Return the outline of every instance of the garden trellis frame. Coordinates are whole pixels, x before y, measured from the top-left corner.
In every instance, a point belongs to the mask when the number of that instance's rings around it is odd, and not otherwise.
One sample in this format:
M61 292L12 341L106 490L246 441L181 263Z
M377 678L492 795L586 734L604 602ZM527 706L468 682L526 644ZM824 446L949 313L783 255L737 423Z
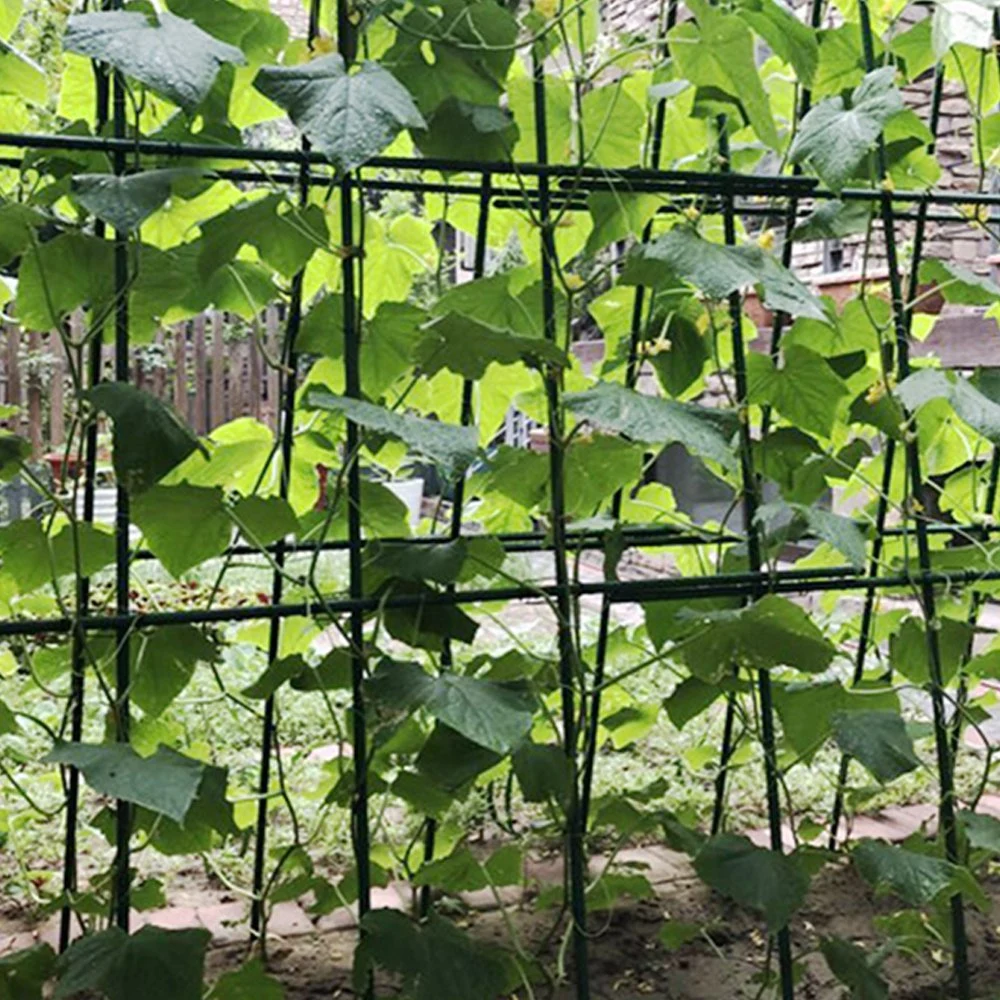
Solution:
M666 548L717 542L747 543L749 572L582 583L569 579L569 558L578 551L603 549L607 540L602 530L570 530L565 512L564 443L566 437L559 371L546 371L551 509L551 530L495 536L507 551L549 552L553 560L554 583L469 589L450 585L430 595L366 596L362 575L361 427L348 418L346 452L347 540L295 546L283 539L267 547L275 568L269 604L253 607L141 612L130 601L131 561L149 554L130 552L129 492L120 484L117 496L115 613L93 613L88 579L78 580L75 614L57 618L0 620L0 637L70 634L73 639L71 739L80 741L83 726L87 636L110 630L116 635L115 733L122 743L129 737L130 636L142 626L267 621L269 629L268 663L278 659L283 620L304 615L347 620L352 654L353 758L367 762L365 614L394 609L471 606L488 600L553 601L558 611L561 727L570 778L566 815L567 899L573 925L574 982L578 998L589 998L586 896L586 837L612 609L617 604L735 596L751 603L764 595L859 591L864 599L860 637L855 656L855 681L861 680L870 648L874 605L878 593L913 587L928 621L934 621L937 589L1000 582L1000 571L935 571L928 540L934 534L987 538L993 529L982 524L934 524L913 507L902 525L886 526L896 440L889 438L867 569L843 566L769 571L763 567L757 521L760 481L753 457L753 428L746 419L739 424L746 534L686 532L666 527L624 527L622 538L628 548ZM213 171L219 178L292 187L305 206L311 187L327 188L340 198L345 396L361 400L359 303L364 293L363 232L356 231L354 209L365 194L379 190L473 195L480 199L474 277L485 274L488 213L497 208L520 207L534 214L541 244L542 308L545 338L557 344L555 210L578 210L586 193L615 191L669 194L682 204L709 206L723 215L726 244L734 245L739 216L784 216L783 263L793 262L793 230L805 208L834 198L871 203L881 215L895 330L891 362L901 381L909 374L909 343L926 223L957 218L933 207L962 204L1000 206L1000 194L892 190L886 181L885 151L879 138L877 183L833 192L801 174L743 175L730 169L724 120L719 123L721 161L717 173L660 170L665 101L656 103L647 167L618 170L548 163L544 60L533 62L536 161L515 163L379 156L340 174L304 140L300 150L161 141L130 137L125 78L96 64L99 130L110 124L111 136L0 134L0 144L8 149L109 153L117 176L141 172L149 161L228 160L255 166ZM949 723L937 631L926 629L943 835L947 860L959 861L953 776L957 727ZM304 314L302 271L292 279L283 349L280 423L281 497L288 497L299 387L296 342ZM283 569L290 552L348 552L349 593L307 603L286 601ZM268 798L276 737L273 694L265 703L260 752L251 934L266 934ZM784 850L770 675L762 668L757 676L772 849ZM114 246L116 381L128 381L129 232L94 229ZM351 808L360 919L370 907L367 767L356 766ZM581 690L571 627L572 603L587 595L601 598L598 641L590 688ZM131 822L129 803L118 802L113 922L128 931ZM66 788L66 833L63 880L68 898L77 892L79 773L70 766ZM742 293L729 296L736 403L747 412L746 347L742 334ZM888 573L881 568L883 538L908 534L917 539L919 571ZM972 996L961 894L951 898L957 996ZM641 283L634 292L625 386L634 387L641 365L640 341L649 301ZM726 772L733 742L735 696L729 696L712 832L723 828ZM434 547L463 537L464 476L456 482L449 530L406 542ZM93 521L97 430L93 422L86 432L83 521ZM781 994L787 1000L796 992L788 927L777 931ZM906 286L901 281L896 241L899 222L912 220L917 228ZM346 64L354 62L354 32L345 0L339 0L337 45ZM912 439L903 445L912 496L925 492L917 443ZM844 757L832 810L830 845L836 847L849 761ZM867 1L860 0L860 22L868 71L877 67ZM945 78L940 61L935 71L928 128L936 134ZM777 361L787 316L779 310L773 321L769 354ZM462 388L461 424L473 423L473 381ZM990 471L986 509L993 510L1000 464L995 450ZM312 0L308 41L317 39L324 0ZM369 176L376 170L414 171L421 179L396 180ZM68 903L62 913L61 946L70 944L72 911ZM425 833L426 857L434 856L436 822L429 817ZM94 347L88 377L92 385L101 380L99 347ZM662 47L679 11L671 0L664 17ZM474 178L475 182L425 179L430 172ZM820 23L821 0L812 0L810 23ZM811 108L807 90L797 106L800 120ZM445 642L441 667L452 666L451 644ZM611 517L618 519L622 491L611 500ZM255 547L233 545L228 555L251 554ZM984 598L977 593L970 614L973 625ZM424 916L433 904L426 888L420 898ZM641 241L652 240L653 222L647 224ZM739 200L767 198L767 207Z

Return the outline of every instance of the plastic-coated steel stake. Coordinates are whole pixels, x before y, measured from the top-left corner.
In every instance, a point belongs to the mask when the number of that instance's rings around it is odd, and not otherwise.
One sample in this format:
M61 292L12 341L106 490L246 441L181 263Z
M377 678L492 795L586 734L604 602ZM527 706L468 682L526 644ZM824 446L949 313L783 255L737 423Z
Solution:
M596 760L602 696L611 621L611 602L606 596L601 605L595 654L594 689L586 717L580 810L584 827L588 826ZM645 286L637 285L634 297L630 326L629 347L624 386L631 389L635 387L640 367L638 353L644 327L643 318L645 311ZM666 106L666 101L657 101L654 116L650 154L650 164L653 169L659 168L661 158ZM667 55L665 35L676 23L677 11L677 0L670 0L660 42L661 55ZM612 498L610 514L613 522L619 522L624 492L618 490ZM644 229L641 242L649 243L652 237L653 221L649 220ZM650 309L656 296L651 296Z
M932 563L924 516L917 510L914 517L919 563L924 577L920 587L920 598L925 619L930 679L930 688L940 791L939 816L947 859L954 864L960 862L955 814L953 767L945 702L935 592L929 577ZM877 147L878 178L882 186L880 206L896 335L897 369L900 382L910 374L907 313L899 273L892 197L885 184L888 175L884 142L880 134ZM950 900L954 962L958 1000L968 1000L972 996L963 900L961 894L955 894ZM919 447L915 438L906 442L911 503L921 503L925 491L921 468ZM873 34L867 0L860 0L859 11L862 40L867 70L872 71L876 66Z
M569 791L566 812L566 824L569 901L572 920L573 961L576 997L580 1000L590 1000L586 915L586 867L584 859L584 821L580 810L575 697L577 659L571 628L571 595L567 561L564 466L564 434L559 373L554 370L544 371L548 414L551 515L558 623L559 667L562 710L562 735L567 762ZM541 240L542 306L545 338L557 343L553 264L556 254L549 203L548 176L539 176L539 224ZM543 62L535 55L533 70L533 89L537 161L543 164L548 161L545 80Z
M357 877L359 925L371 907L367 726L364 692L365 666L363 612L356 607L350 614L352 681L352 739L354 770L354 787L351 806L351 828ZM354 198L352 176L346 173L340 181L343 307L345 395L350 398L361 398L360 361L360 321L359 296L363 290L357 281L356 249L353 220ZM349 594L357 602L363 595L361 495L361 472L359 458L360 435L358 425L347 419L345 451L347 464L347 513L349 548ZM353 37L346 0L338 0L338 45L345 64L349 65L353 56ZM365 998L373 996L374 985L370 976L363 989Z
M262 726L261 755L258 779L259 798L256 821L250 920L251 937L263 941L266 931L264 889L272 748L276 733L275 720L276 696L272 694L265 702ZM292 279L282 358L284 371L283 375L280 435L281 461L278 496L287 501L290 487L290 471L294 444L295 408L298 380L296 344L302 321L304 270L295 274ZM274 548L274 571L272 579L271 604L277 606L282 603L284 592L283 570L288 556L285 539L279 539ZM270 666L279 658L282 621L275 619L270 622L267 659ZM322 0L311 0L307 39L310 48L319 34L319 19ZM300 206L308 204L310 185L309 161L302 161L298 178ZM309 152L308 140L302 140L303 151Z
M897 442L890 438L885 452L883 474L875 521L875 530L868 570L871 577L877 576L884 545L885 529ZM873 624L876 589L870 586L866 591L852 681L856 687L863 678ZM923 250L928 211L927 202L918 206L908 287L909 301L914 302L919 286L919 271ZM850 759L846 754L841 757L829 829L828 845L831 850L836 849L843 809ZM936 68L929 112L928 126L931 136L927 151L933 155L939 124L944 78L943 67L940 63ZM913 307L905 308L904 318L907 336L912 328Z
M741 409L739 430L743 504L749 569L758 575L763 565L756 515L759 506L758 481L753 465L752 442L748 417L748 394L745 346L742 331L742 299L738 291L729 296L729 306L733 348L733 370L737 405ZM757 675L764 756L766 794L771 849L783 854L780 802L770 675L767 670L759 670ZM787 925L776 932L782 1000L794 1000L794 982L790 935ZM725 243L735 246L736 240L734 204L727 198L723 215ZM722 170L728 171L730 155L726 121L723 117L719 121L719 153ZM760 585L748 596L751 601L762 596L766 587ZM719 761L722 772L728 767L728 757Z
M1000 582L1000 570L907 571L872 578L849 566L764 573L731 573L699 578L666 578L626 581L599 581L558 585L523 585L388 597L330 597L314 603L287 603L277 607L255 605L172 612L133 612L125 615L93 614L81 619L60 618L0 621L0 637L71 633L77 625L93 631L186 624L201 625L305 616L324 618L356 611L367 613L405 608L468 606L484 602L517 600L536 601L555 598L561 590L573 597L609 595L613 603L639 603L654 601L747 596L762 590L779 594L863 590L871 586L886 590L903 591L924 583L951 588Z
M129 382L129 321L128 306L129 264L128 231L114 230L114 285L116 298L114 316L115 382ZM127 932L129 928L130 908L130 846L132 819L131 804L119 799L116 803L116 818L112 922ZM120 616L130 611L129 496L124 484L118 482L116 492L115 546L115 607ZM127 625L116 628L115 686L114 718L117 741L124 743L129 741L130 719L129 693L130 681L130 633ZM126 136L126 88L121 73L114 71L112 77L112 125L115 138L121 140ZM126 148L118 145L113 156L113 170L118 175L125 174ZM121 9L121 0L112 0L112 10Z
M720 756L720 765L715 782L711 829L713 836L721 831L724 815L729 760L732 752L732 742L735 725L736 693L731 693L727 696ZM789 200L786 212L784 236L782 246L782 263L785 268L791 268L793 255L793 231L797 222L799 207L798 199L793 195ZM769 351L772 360L777 361L781 338L788 315L778 310L774 315ZM795 120L800 123L810 109L813 95L808 87L802 92ZM810 8L810 25L814 30L819 28L822 18L823 0L812 0ZM770 407L763 409L761 425L761 440L767 437L771 416ZM801 175L801 169L797 164L793 170L793 176Z
M473 279L484 277L488 245L488 230L489 214L492 195L492 181L490 173L484 173L481 179L480 196L473 267ZM465 485L465 476L461 475L454 484L450 529L447 537L452 541L460 539L462 531ZM466 378L463 382L460 418L461 427L473 424L473 405L474 381ZM433 816L427 816L424 840L424 864L434 858L437 822ZM450 637L445 637L442 648L440 661L442 669L450 669L453 665L453 653ZM421 887L418 910L424 918L429 913L431 904L431 885ZM447 589L453 591L455 586L450 585Z
M78 887L77 827L80 791L80 775L77 768L70 766L68 770L63 870L63 888L65 900L60 912L59 951L64 951L70 946L72 934L72 899ZM70 740L76 743L82 739L85 696L87 630L80 625L73 630ZM84 431L83 522L94 523L95 471L97 461L98 429L96 421L90 421ZM91 63L95 86L95 122L98 132L107 125L110 97L107 74L95 63ZM101 380L101 354L102 338L95 338L87 352L87 384L94 388ZM76 591L76 612L78 619L89 614L91 586L90 578L85 577L78 580ZM95 238L106 239L106 226L102 220L96 220L94 228Z

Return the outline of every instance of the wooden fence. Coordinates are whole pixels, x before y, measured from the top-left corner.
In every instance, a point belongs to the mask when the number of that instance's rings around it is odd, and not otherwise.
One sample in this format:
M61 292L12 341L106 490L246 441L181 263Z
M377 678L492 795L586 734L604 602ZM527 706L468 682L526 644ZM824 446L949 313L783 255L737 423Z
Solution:
M131 351L130 373L134 384L171 404L183 420L199 434L207 434L221 424L246 415L275 427L278 404L279 382L277 369L266 360L280 357L281 315L279 306L270 306L261 320L263 348L255 335L237 333L224 314L210 313L157 334L154 343ZM2 421L3 425L29 439L36 457L58 447L65 442L68 399L71 394L67 359L59 336L23 331L15 325L6 324L0 354L0 405L18 407L18 413ZM103 371L111 378L114 363L113 347L103 346Z

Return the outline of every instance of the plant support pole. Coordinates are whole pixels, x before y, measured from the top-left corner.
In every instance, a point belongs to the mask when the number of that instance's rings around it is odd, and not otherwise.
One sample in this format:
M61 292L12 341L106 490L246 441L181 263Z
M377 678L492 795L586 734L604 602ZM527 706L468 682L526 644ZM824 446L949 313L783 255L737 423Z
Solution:
M259 802L257 810L250 922L251 938L260 940L263 948L266 927L264 890L272 748L276 735L276 695L272 695L265 700L261 744L261 756L258 781ZM299 270L292 278L283 355L284 380L280 425L280 464L279 497L286 501L289 494L295 423L295 402L298 386L298 378L296 345L301 325L303 305L304 270ZM286 539L279 539L275 546L271 602L275 606L282 604L284 592L284 574L287 552ZM280 657L281 621L275 618L270 624L268 639L268 663L269 667ZM307 37L310 51L319 33L319 19L322 0L311 0ZM299 173L299 203L303 208L308 204L310 186L309 160L303 160ZM302 149L308 153L309 141L302 139Z
M556 605L559 653L559 670L562 710L562 736L568 771L568 798L566 810L566 845L575 991L577 1000L590 1000L586 917L586 868L584 860L584 825L580 805L575 708L576 657L571 622L571 600L567 559L564 466L564 428L561 407L560 372L554 367L547 367L543 374L546 391L549 429L549 468L551 499L551 525L556 585ZM539 204L538 223L540 228L543 319L545 338L552 343L557 343L555 296L553 267L556 255L547 176L539 176ZM548 163L546 96L543 60L535 53L533 69L533 90L537 159L540 164Z
M582 822L585 828L588 824L596 759L601 703L611 620L611 601L605 597L601 606L595 655L594 688L586 718L587 722L584 745L584 759L580 810ZM644 328L643 319L646 307L645 286L640 284L636 287L631 318L629 348L625 377L625 386L630 389L634 388L641 366L638 356L638 351ZM655 107L650 154L651 169L658 169L661 158L666 106L666 102L660 99ZM677 13L677 0L670 0L662 36L675 25ZM611 517L615 523L621 518L623 491L619 489L612 498ZM652 237L653 223L652 218L643 229L642 242L649 243ZM666 55L666 41L661 35L663 54ZM650 311L655 301L655 295L650 295Z
M945 704L935 591L929 577L932 563L925 518L920 510L913 510L919 561L923 577L920 587L920 598L925 621L935 742L940 788L939 818L948 862L960 863L955 813L953 764ZM877 147L878 179L881 185L880 207L896 337L897 371L901 383L910 373L908 320L899 273L892 197L887 185L888 175L884 140L880 134ZM959 892L950 898L953 958L958 1000L971 1000L971 983L963 899ZM919 447L915 433L909 433L906 440L906 457L910 483L910 507L921 502L925 492L921 468ZM860 0L859 11L862 39L867 69L870 73L876 67L873 34L867 0ZM908 414L911 429L915 431L915 417Z
M128 301L129 277L129 233L125 230L114 229L114 273L115 307L114 311L115 381L123 385L129 382L129 324ZM130 912L130 845L132 818L131 804L119 799L116 806L115 852L112 915L114 924L128 932ZM118 482L116 486L115 555L115 604L118 615L126 615L130 609L130 522L129 497L125 484ZM114 709L116 737L119 742L128 744L130 736L130 630L126 624L116 628L115 702ZM113 73L113 131L115 139L124 139L126 135L126 88L121 73L115 69ZM117 147L113 157L114 173L122 177L126 169L125 147ZM121 9L121 0L113 0L112 9Z
M732 328L733 362L736 402L739 409L739 433L741 474L743 486L743 503L749 570L759 575L763 564L758 527L756 520L759 505L758 482L754 468L750 427L745 346L742 331L742 304L740 292L736 291L729 296L729 309ZM774 712L769 671L761 668L757 673L757 686L759 695L768 821L771 849L778 853L783 853L778 775L775 741ZM787 925L777 930L777 941L781 995L784 1000L794 1000L794 974L789 930ZM724 235L726 244L731 246L736 244L734 203L730 197L724 203ZM719 118L719 152L722 171L730 170L730 154L726 119ZM761 583L749 599L755 600L763 596L765 589ZM728 764L728 758L719 762L724 772Z
M477 221L473 269L473 280L484 277L488 244L488 227L492 190L492 176L486 171L481 178L479 211ZM465 486L465 474L458 477L454 484L449 537L452 542L461 538L462 530ZM473 425L473 406L474 380L464 379L462 389L460 423L463 427ZM437 822L433 816L428 816L426 822L423 860L425 864L434 859ZM450 637L444 637L441 655L441 669L450 669L453 665L453 651ZM421 888L419 907L421 916L426 917L429 912L431 903L431 885L426 885ZM453 584L447 588L454 591Z

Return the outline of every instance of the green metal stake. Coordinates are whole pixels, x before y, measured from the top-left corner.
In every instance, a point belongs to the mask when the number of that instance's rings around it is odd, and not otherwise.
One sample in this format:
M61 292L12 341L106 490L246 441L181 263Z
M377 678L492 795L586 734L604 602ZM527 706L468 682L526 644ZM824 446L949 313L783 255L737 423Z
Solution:
M567 807L567 855L576 997L580 1000L590 1000L586 918L586 867L584 857L584 826L579 797L575 695L577 657L571 629L571 599L567 560L564 465L564 433L559 374L553 370L544 373L548 411L552 537L555 566L563 740L569 774L569 791ZM545 338L554 344L557 340L553 263L556 259L550 208L549 179L540 175L538 187L541 242L542 302ZM533 70L533 88L537 159L543 165L548 159L544 64L536 55Z
M953 763L945 705L935 592L928 575L932 564L925 518L917 511L915 519L919 564L924 576L920 588L921 602L925 618L930 671L930 685L937 761L941 794L939 812L947 859L953 863L960 863L954 805ZM888 176L884 142L880 134L877 148L878 178L882 185L880 208L886 247L886 257L896 333L897 369L900 382L910 374L907 314L899 275L892 196L884 185ZM961 894L955 894L950 900L955 969L959 1000L971 1000L971 984L963 900ZM921 470L919 447L914 435L907 438L906 453L912 499L919 502L926 492ZM859 9L863 47L868 71L875 69L874 42L867 0L860 0Z

